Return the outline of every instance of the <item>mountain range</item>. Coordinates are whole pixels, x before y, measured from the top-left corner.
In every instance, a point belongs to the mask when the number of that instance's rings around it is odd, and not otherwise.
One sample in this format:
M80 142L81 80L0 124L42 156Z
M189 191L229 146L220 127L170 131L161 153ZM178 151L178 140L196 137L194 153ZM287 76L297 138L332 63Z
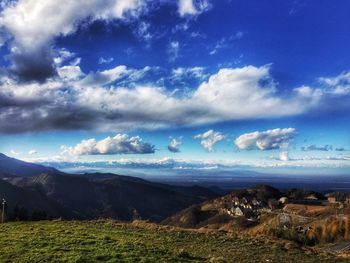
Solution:
M26 177L35 176L42 173L49 173L58 172L58 170L54 168L22 161L14 158L11 158L1 153L0 154L0 177Z
M85 219L110 218L125 220L131 220L136 218L158 222L189 206L219 196L218 192L214 189L196 186L175 186L147 181L139 178L105 173L67 174L53 168L21 161L0 153L0 198L5 198L7 202L6 209L6 217L13 220L53 218L76 219Z

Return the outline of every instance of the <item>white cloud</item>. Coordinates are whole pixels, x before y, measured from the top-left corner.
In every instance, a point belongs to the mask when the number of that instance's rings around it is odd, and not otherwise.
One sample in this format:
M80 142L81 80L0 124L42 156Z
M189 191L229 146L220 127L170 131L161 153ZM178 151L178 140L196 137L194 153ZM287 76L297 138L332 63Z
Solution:
M110 83L122 78L123 77L131 73L132 72L128 70L126 66L122 65L123 66L118 66L110 69L99 72L91 73L85 77L81 80L80 81L79 85L86 86L102 86Z
M12 155L16 156L20 155L20 153L12 149L10 150L12 151L10 151Z
M0 77L0 103L2 107L0 113L0 132L20 132L38 130L63 129L75 129L109 131L118 132L137 128L150 129L156 129L161 127L197 125L224 121L246 119L256 119L289 116L301 114L319 105L320 97L314 95L315 91L306 91L294 90L291 94L278 95L277 87L269 74L269 66L256 67L250 66L239 68L225 68L212 75L197 88L180 96L172 91L149 84L136 84L152 68L130 69L123 65L106 70L84 74L79 65L79 58L67 65L59 65L58 69L59 75L43 83L19 83L15 80L8 77ZM132 88L127 84L132 83ZM14 124L13 119L18 120Z
M215 55L219 50L231 47L234 40L235 41L243 38L244 34L242 31L237 31L236 33L228 37L224 37L219 40L212 49L209 53L211 55Z
M202 80L207 77L207 74L204 73L205 69L204 67L191 67L187 68L183 67L179 67L172 70L172 79L177 80L181 80L185 77L190 77Z
M154 37L152 33L150 31L151 24L147 22L143 21L139 23L138 26L134 32L138 38L143 40L149 43L152 39Z
M319 78L319 81L327 87L326 92L328 92L337 95L346 95L350 94L350 71L345 71L338 75L339 76L325 78L327 77L325 77Z
M137 12L142 5L142 1L138 0L74 0L76 1L66 0L59 1L53 0L19 0L15 5L6 7L0 16L0 25L5 27L14 37L17 48L23 49L30 52L34 49L40 49L51 43L55 37L67 35L75 31L78 24L88 18L91 20L102 20L123 19L128 12Z
M75 58L76 54L64 48L60 48L62 49L55 50L54 63L58 65L59 66L61 66L64 62L68 62L70 60ZM78 63L74 63L75 65L80 64ZM80 61L81 60L77 61L80 62Z
M37 154L37 151L35 150L31 150L27 153L30 155L34 155Z
M289 156L289 152L287 151L282 151L279 156L279 160L284 161L288 161L290 160Z
M201 139L201 144L208 152L212 152L214 150L213 148L216 143L225 139L225 136L220 133L221 132L216 132L212 130L208 130L208 131L202 134L199 134L194 137L196 139Z
M66 0L59 1L53 0L19 0L8 6L0 13L0 27L9 37L11 48L11 53L9 57L11 64L8 71L22 81L36 81L43 82L57 74L53 58L53 47L56 38L73 34L81 23L88 24L96 20L110 21L119 20L128 21L132 17L136 17L144 8L143 0L74 0L76 1Z
M180 149L177 147L180 146L182 143L182 141L178 139L174 138L173 138L168 146L168 150L171 152L175 153L180 152Z
M169 57L169 61L173 62L174 61L178 58L180 49L180 43L177 41L173 41L171 42L170 42L168 50Z
M235 139L235 144L239 149L244 150L254 149L255 148L261 150L283 149L287 147L290 140L295 136L296 132L295 128L279 128L271 130L263 131L258 131L244 134ZM286 156L284 153L284 157Z
M193 103L199 102L203 105L208 105L211 109L208 114L208 118L216 118L216 114L221 116L221 118L234 119L253 118L251 117L259 118L263 116L269 115L269 117L278 116L295 115L303 112L310 107L310 98L297 93L293 94L289 99L282 99L276 95L277 92L275 84L269 75L269 66L258 67L247 66L240 68L231 68L221 69L218 73L211 76L207 82L202 83L193 95Z
M299 96L304 98L308 98L310 102L310 104L318 104L324 95L324 91L318 88L312 88L308 86L303 86L299 87L294 89L294 90Z
M100 64L109 64L114 61L114 58L111 57L107 58L100 57L98 63L98 64L102 65Z
M208 1L206 0L179 0L178 5L178 11L180 15L181 16L194 15L198 15L206 11L210 8L210 5Z
M108 137L102 140L98 141L94 138L82 141L74 147L68 147L64 146L62 147L63 151L62 154L67 154L75 156L86 155L100 155L123 154L149 154L155 152L154 146L148 143L144 143L140 137L130 137L125 134L118 134L113 137Z

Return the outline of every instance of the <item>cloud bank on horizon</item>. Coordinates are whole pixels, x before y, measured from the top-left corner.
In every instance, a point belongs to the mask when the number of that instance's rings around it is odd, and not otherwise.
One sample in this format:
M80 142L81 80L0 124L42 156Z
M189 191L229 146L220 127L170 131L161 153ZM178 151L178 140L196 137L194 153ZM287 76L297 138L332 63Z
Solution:
M315 11L311 3L298 9L289 1L272 3L280 12L285 25L273 13L269 18L250 15L255 10L271 11L260 3L249 5L241 1L180 0L176 1L122 0L63 1L49 0L7 0L0 4L0 51L3 57L0 62L0 132L4 138L11 135L14 141L28 135L37 136L60 133L63 138L70 136L71 140L62 140L63 149L48 149L35 140L24 150L8 146L0 139L5 151L17 156L22 152L28 157L54 154L74 156L88 156L132 154L153 155L163 158L169 152L185 158L197 154L199 159L207 158L228 159L234 158L238 160L270 158L270 162L297 162L326 158L335 162L344 159L350 147L346 134L350 129L350 68L345 53L350 39L342 39L350 22L343 10L350 6L345 1L334 18L326 4L319 5ZM297 19L299 14L313 21L319 21L318 26L330 35L325 42L325 35L311 31L312 27ZM329 132L327 122L332 119L334 129ZM334 20L324 21L325 14ZM326 43L329 52L323 52ZM267 157L272 151L274 158ZM252 19L249 24L244 17ZM198 146L204 149L200 154ZM158 137L160 130L165 133Z

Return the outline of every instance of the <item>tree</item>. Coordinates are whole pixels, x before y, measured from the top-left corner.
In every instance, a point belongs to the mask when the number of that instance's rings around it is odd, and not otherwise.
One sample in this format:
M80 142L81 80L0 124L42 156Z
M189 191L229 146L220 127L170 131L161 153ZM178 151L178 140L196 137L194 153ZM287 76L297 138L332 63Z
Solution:
M28 210L24 207L18 204L15 205L13 212L13 219L16 221L25 221L29 219Z
M31 217L32 221L36 221L45 220L47 219L47 215L45 211L37 209L36 208L33 212Z

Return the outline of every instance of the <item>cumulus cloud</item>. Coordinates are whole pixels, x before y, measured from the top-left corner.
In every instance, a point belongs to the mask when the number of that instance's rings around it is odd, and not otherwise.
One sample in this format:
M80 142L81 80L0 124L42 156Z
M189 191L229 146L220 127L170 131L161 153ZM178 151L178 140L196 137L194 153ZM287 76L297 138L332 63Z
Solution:
M210 76L208 80L203 82L195 89L180 96L164 88L149 84L137 83L151 68L133 69L122 65L102 71L92 72L87 74L82 71L79 65L79 59L73 59L70 54L64 52L55 59L57 66L58 76L43 83L27 83L19 82L7 76L0 76L0 132L5 133L51 130L70 130L75 129L119 132L134 129L156 129L162 127L198 125L224 121L246 119L258 119L289 116L301 114L319 105L317 96L312 92L293 91L287 96L280 97L276 85L269 75L269 66L256 67L250 66L239 68L225 68ZM131 87L126 84L133 83Z
M179 0L178 5L178 11L180 15L181 16L198 15L206 11L210 8L210 3L206 0Z
M235 144L239 149L244 150L257 149L262 150L285 149L288 145L291 139L295 136L296 132L295 128L278 128L273 130L261 131L256 131L251 133L247 133L239 136L235 141ZM286 159L285 157L289 155L285 153L282 154L282 158Z
M81 141L80 143L73 147L69 147L65 146L62 147L63 151L62 154L67 154L75 156L86 155L101 155L124 154L150 154L155 152L155 146L148 143L144 143L140 137L130 137L126 134L118 134L113 137L108 137L102 140L98 141L94 138Z
M214 130L208 130L208 131L202 134L199 134L194 137L195 139L199 139L201 140L201 144L208 152L212 152L214 150L213 148L215 144L225 139L226 137L219 132L215 132Z
M31 150L27 153L30 155L34 155L37 154L37 151L35 150Z
M143 5L143 0L93 0L89 1L81 0L72 1L68 0L59 1L53 0L19 0L14 4L5 6L0 16L0 27L13 36L11 57L13 64L12 72L16 74L21 80L37 80L42 81L55 74L55 70L52 58L51 46L55 38L59 36L66 36L74 32L79 24L84 21L89 22L96 20L101 20L110 21L116 19L126 19L131 16L138 14Z
M310 145L305 147L301 147L301 150L304 151L329 151L333 150L333 146L331 145L324 145L320 146L314 145Z
M282 151L279 155L279 160L284 161L288 161L290 160L289 156L289 152L287 151Z
M180 152L180 149L177 147L180 146L182 143L182 141L178 139L174 138L173 138L168 146L168 150L171 152L176 153Z

